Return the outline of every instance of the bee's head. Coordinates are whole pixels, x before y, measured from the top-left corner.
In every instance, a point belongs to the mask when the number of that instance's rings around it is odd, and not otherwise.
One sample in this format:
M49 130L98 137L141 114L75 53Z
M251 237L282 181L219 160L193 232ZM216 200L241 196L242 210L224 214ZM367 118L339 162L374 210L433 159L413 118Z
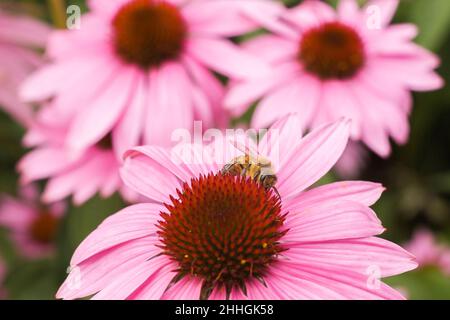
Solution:
M269 189L275 186L276 182L277 182L277 178L275 174L262 174L260 178L261 184L265 187L263 188Z

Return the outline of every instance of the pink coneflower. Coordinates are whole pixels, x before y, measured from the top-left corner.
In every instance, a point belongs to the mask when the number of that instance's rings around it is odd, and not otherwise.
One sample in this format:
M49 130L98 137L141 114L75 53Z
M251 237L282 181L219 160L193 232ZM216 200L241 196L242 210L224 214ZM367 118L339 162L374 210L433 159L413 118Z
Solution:
M1 195L0 200L0 226L6 228L13 242L24 256L30 258L37 258L50 255L54 250L54 243L57 232L60 219L65 211L65 204L61 202L48 206L41 204L38 199L38 193L35 186L31 185L22 189L18 199L5 195Z
M370 299L402 299L401 295L377 279L407 271L417 267L413 257L397 245L377 237L384 229L373 211L369 208L381 195L383 188L380 184L365 182L338 182L305 191L331 168L344 150L349 134L349 124L346 120L324 126L301 139L298 117L292 116L276 123L272 129L278 132L258 145L258 159L270 159L278 153L283 156L274 169L277 181L274 188L267 188L261 179L252 179L225 172L223 164L213 161L214 146L190 145L195 161L189 163L183 162L179 154L159 147L138 147L127 153L122 173L125 183L153 201L128 207L108 218L82 242L72 257L71 264L72 271L58 292L57 298L71 299L94 295L94 299Z
M349 141L346 149L334 168L341 178L342 177L348 179L353 179L359 176L362 170L364 170L367 163L368 154L368 150L361 143L353 141Z
M223 123L224 114L221 102L223 95L223 87L211 70L232 78L244 78L268 72L268 66L262 61L246 53L226 39L254 29L265 22L270 23L283 8L275 2L262 0L187 0L89 0L91 12L81 17L81 30L53 32L47 52L54 62L33 75L24 85L21 96L27 101L41 101L54 98L55 107L60 108L62 117L73 118L64 144L73 150L81 150L96 144L111 131L114 149L120 157L126 149L143 143L160 145L170 143L172 130L182 128L192 129L193 119L203 120L204 128Z
M442 244L437 243L434 235L428 230L424 229L420 229L415 232L410 242L406 246L410 252L414 254L416 257L420 267L433 266L437 266L445 275L450 275L450 248Z
M42 64L41 57L32 49L44 47L50 30L47 26L40 22L27 17L11 15L4 12L0 8L0 107L13 117L18 121L24 124L30 123L31 115L31 108L20 101L18 95L18 89L23 80L35 69Z
M74 155L65 147L64 143L68 129L67 121L63 121L56 115L54 106L46 106L37 115L35 120L24 138L24 145L35 148L24 156L16 167L21 175L21 183L26 184L43 179L48 179L47 184L42 196L42 200L47 203L59 201L73 194L73 201L77 206L82 204L99 192L102 197L106 198L119 191L126 200L131 201L135 200L135 194L123 185L119 175L120 163L112 149L111 134L105 137L96 144Z
M321 1L307 0L300 5L283 14L282 19L291 29L291 33L286 32L262 36L245 44L249 53L257 54L272 64L273 74L255 79L234 82L224 104L237 115L242 114L252 102L260 100L252 121L252 127L266 127L285 114L296 112L302 115L302 122L305 128L312 128L344 116L352 119L352 138L364 142L371 150L384 157L390 153L389 136L400 144L407 142L409 131L408 116L412 106L411 91L426 91L441 88L444 81L433 71L439 64L439 58L412 42L417 33L417 28L411 24L389 25L397 7L398 0L370 0L361 11L355 0L339 0L337 11Z

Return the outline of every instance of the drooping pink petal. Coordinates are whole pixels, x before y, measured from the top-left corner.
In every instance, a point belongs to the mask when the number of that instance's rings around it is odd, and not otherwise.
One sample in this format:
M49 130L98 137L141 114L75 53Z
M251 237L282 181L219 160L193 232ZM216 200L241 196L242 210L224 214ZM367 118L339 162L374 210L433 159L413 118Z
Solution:
M112 196L116 191L121 189L122 185L121 179L118 171L112 171L114 172L109 172L109 173L105 179L103 184L100 188L100 195L104 198L108 198ZM123 198L127 201L132 202L123 194L122 193ZM117 161L115 158L113 160Z
M173 144L172 136L176 130L191 130L193 123L193 116L192 101L188 77L184 67L180 64L176 63L167 63L158 70L151 71L149 80L148 97L149 108L147 108L147 122L152 124L145 127L145 144L168 145ZM167 123L166 119L172 119ZM177 90L173 91L174 86Z
M77 265L96 254L127 241L154 235L156 231L156 225L160 212L164 210L164 207L158 204L143 203L128 207L111 216L98 226L96 230L89 235L79 246L72 257L71 264L73 266Z
M135 91L131 98L128 110L122 116L116 128L114 128L112 135L112 139L114 146L114 150L118 159L122 159L124 153L128 149L139 144L144 123L144 118L146 106L148 102L148 97L146 89L147 83L145 77L140 77L137 82Z
M135 148L126 154L121 173L122 178L126 185L137 192L156 202L166 202L170 200L169 196L174 194L181 182L189 182L191 178L217 171L217 167L208 151L207 147L196 144L182 144L173 148L169 152L160 148L151 146L141 147ZM158 184L154 184L155 178Z
M279 183L277 185L278 190L283 197L288 198L300 193L315 182L332 168L343 152L348 141L350 128L350 122L346 120L342 120L335 123L324 126L305 136L290 158L277 173Z
M242 5L236 1L220 1L189 1L182 10L183 16L189 21L190 27L190 31L195 34L199 34L205 36L223 36L228 37L243 34L258 28L258 24L242 15Z
M288 243L300 243L346 239L350 239L374 236L382 233L384 229L376 215L371 209L357 202L345 201L337 201L321 203L311 206L302 211L292 212L287 216L285 226L290 230L283 239Z
M142 156L150 158L158 164L165 167L168 171L181 181L187 181L196 176L197 172L191 171L189 166L183 163L181 159L176 158L174 154L173 154L166 148L155 146L144 146L140 147L136 147L126 153L126 158L133 158L138 156Z
M282 298L281 297L277 292L272 290L268 290L267 286L266 286L259 281L254 280L249 282L247 285L247 296L248 300L279 300Z
M110 83L112 78L117 77L121 67L114 60L101 57L94 55L84 62L83 66L72 72L72 76L68 79L64 79L64 83L58 89L57 95L52 100L51 107L57 114L52 121L61 127L61 123L72 122L74 118L78 116L85 108L90 108L92 103L99 95Z
M346 200L354 201L370 207L378 200L385 189L382 184L362 181L344 181L342 182L337 182L328 184L309 190L298 195L297 197L290 199L286 205L290 211L296 212L305 210L309 207L319 203Z
M185 277L175 284L168 290L162 295L162 300L196 300L200 297L200 293L202 284L200 279L193 277L189 276L185 276Z
M170 260L166 257L162 256L169 262L165 265L156 273L150 278L137 290L131 295L126 299L133 300L159 300L163 298L163 294L165 293L171 282L177 274L176 270L176 266L174 263L170 263Z
M379 57L371 63L375 63L378 67L382 67L385 69L391 70L390 76L399 81L400 81L411 90L418 91L426 91L439 89L443 87L444 83L442 78L431 69L427 62L420 57L411 56L412 57Z
M31 222L36 214L36 210L28 204L20 202L20 201L11 197L3 195L0 195L0 224L3 226L22 233L26 232Z
M287 13L283 15L283 18L289 22L295 25L301 29L305 29L319 25L321 23L327 22L335 20L336 15L331 6L327 4L320 1L308 0L288 11Z
M95 143L108 133L112 128L128 102L132 93L134 92L134 88L136 76L134 69L129 69L123 68L120 77L114 77L107 87L88 107L84 108L82 112L77 115L69 131L67 142L68 146L73 150L79 151Z
M8 89L0 88L0 104L5 111L10 115L17 121L26 127L32 123L32 112L31 107L21 102L14 92L12 92Z
M291 63L285 63L273 68L273 74L268 76L249 80L244 82L237 82L232 84L223 103L227 109L231 110L236 115L241 115L249 108L247 107L260 98L264 97L265 94L272 95L276 95L277 90L284 90L279 87L288 86L289 81L293 81L297 82L296 76L298 72L294 65Z
M123 181L128 187L151 200L161 203L170 201L169 196L175 192L180 183L170 170L166 169L164 165L158 163L159 158L153 159L142 153L137 148L136 152L128 153L125 159L120 173ZM150 150L149 154L153 153L153 151L157 152L157 150ZM168 156L163 155L165 161ZM169 166L172 162L168 162ZM154 182L158 180L158 184Z
M118 163L113 153L111 152L100 151L90 162L90 167L84 167L78 174L74 174L75 177L79 179L78 184L74 185L73 196L73 201L75 205L81 205L93 196L104 187L105 187L112 170L114 175L118 175ZM86 181L90 181L87 185Z
M348 23L352 23L354 21L359 19L360 11L359 13L359 8L358 4L356 0L340 0L338 4L337 10L337 14L338 14L340 20Z
M192 57L201 62L213 70L233 78L249 78L263 76L271 72L269 66L260 59L249 54L230 43L225 41L209 38L192 38L187 45L187 50Z
M105 14L109 17L115 14L120 7L129 1L130 0L116 0L112 1L108 0L88 0L88 5L91 10L97 13Z
M294 31L279 20L279 18L285 11L283 5L276 2L270 1L248 1L240 4L242 7L243 14L247 16L250 20L254 21L262 28L269 30L274 33L278 34L295 39L297 38L296 32Z
M38 20L23 16L14 16L0 12L0 37L3 42L9 42L21 45L39 47L44 47L50 32L50 27Z
M378 111L375 101L365 98L372 95L371 91L361 83L357 81L353 81L352 84L353 90L355 97L361 105L366 104L368 107L360 109L365 120L362 127L361 138L364 143L381 157L387 157L390 153L391 149L389 141L389 137L385 129L384 119L384 115Z
M370 300L376 299L403 300L404 298L401 294L383 283L374 275L362 275L358 273L344 270L337 267L322 267L318 268L307 264L287 262L283 261L272 272L279 276L284 278L292 283L296 283L296 278L305 279L313 282L316 286L315 293L319 296L323 295L324 289L328 292L324 297L343 300L343 299ZM334 296L330 290L335 292Z
M92 298L94 300L124 300L131 296L149 281L149 285L157 283L162 279L159 277L159 271L169 264L170 260L165 256L159 256L144 262L142 262L118 276L114 281L110 283ZM162 295L165 289L165 288L156 290L152 293L159 299ZM170 280L170 279L164 283L166 288ZM166 277L168 276L163 274L162 277ZM168 275L172 277L175 275Z
M376 8L379 14L380 22L380 27L384 27L390 23L394 16L398 6L399 2L399 0L369 0L363 9L366 13L369 7L371 7Z
M61 200L73 193L74 195L74 202L79 205L83 203L98 191L106 180L110 170L118 170L118 165L112 153L102 150L90 149L80 158L76 162L72 162L71 166L55 175L49 180L42 197L44 202L50 203Z
M226 293L224 288L220 288L220 290L217 286L212 292L210 296L209 295L208 300L226 300Z
M78 60L65 61L41 68L29 77L24 83L20 91L20 95L23 100L28 102L41 101L49 98L55 94L64 83L63 79L65 79L68 74L73 74L76 69L83 68L84 59L76 59Z
M95 13L90 12L82 15L82 28L78 30L54 30L50 35L46 51L47 56L57 61L62 61L79 57L94 57L97 53L99 58L103 58L106 56L111 56L112 54L110 43L111 32L109 22L102 17Z
M202 89L204 94L206 94L209 98L213 107L217 108L221 104L224 94L224 90L223 86L218 79L207 70L207 68L200 63L186 55L185 54L182 58L183 63L189 75L195 83L197 85Z
M21 181L26 184L32 181L47 178L64 170L69 168L73 165L73 161L68 161L69 157L63 149L54 147L47 147L38 149L32 151L22 158L17 166L18 170L21 174ZM54 165L44 165L42 164L52 163Z
M404 104L405 97L407 90L402 83L398 80L391 77L378 68L376 64L368 63L364 71L359 74L357 80L362 83L375 94L386 99L393 101L393 103L397 103L400 107L402 109L408 114L410 113L410 108L403 108Z
M307 76L297 76L291 79L289 79L291 83L284 83L281 87L274 90L265 97L262 100L258 106L252 119L252 125L258 128L267 127L273 123L278 117L280 107L283 111L283 115L291 113L298 113L302 120L302 124L307 124L311 119L314 109L318 105L320 90L320 84Z
M260 57L264 60L270 63L277 68L279 63L288 62L292 63L292 59L296 58L298 51L298 43L285 38L270 34L265 34L267 35L262 35L243 43L242 46L245 50L251 53Z
M115 280L118 276L155 256L159 253L159 249L155 246L155 241L154 237L145 237L126 242L110 248L98 253L76 265L72 265L70 274L56 294L56 298L63 299L76 299L95 294Z
M271 126L266 134L259 140L258 147L259 153L270 159L275 170L284 166L284 162L288 160L299 144L302 138L303 130L303 124L299 114L292 114L278 120Z
M352 121L351 130L351 137L357 139L361 136L361 128L363 124L362 107L363 107L362 102L358 101L355 97L351 87L348 82L344 82L335 80L331 80L322 84L321 92L320 107L323 111L325 113L326 121L335 121L344 117L349 119Z
M387 240L375 237L368 238L309 243L299 243L289 249L285 254L287 258L293 261L301 261L317 267L324 266L336 266L343 269L347 269L364 275L372 268L378 268L379 273L379 277L387 277L403 273L411 270L417 268L417 263L412 255L400 247Z
M258 284L260 292L269 291L271 295L276 297L273 299L282 300L320 300L339 299L343 297L340 294L322 283L318 283L309 276L305 275L303 277L299 276L293 276L285 272L274 270L271 274L269 279L266 281L267 289ZM254 285L253 285L249 292L255 290ZM297 271L297 275L301 273L301 271Z
M411 42L418 35L418 28L414 24L399 24L390 26L381 32L369 34L369 38L366 42L366 48L368 56L379 55L406 55L414 53L419 47Z

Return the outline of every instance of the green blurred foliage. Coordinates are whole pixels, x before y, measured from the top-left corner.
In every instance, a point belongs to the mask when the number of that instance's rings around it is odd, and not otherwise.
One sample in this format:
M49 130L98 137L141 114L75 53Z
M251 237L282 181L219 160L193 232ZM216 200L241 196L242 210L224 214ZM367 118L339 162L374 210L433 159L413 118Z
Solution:
M387 279L385 282L390 285L402 291L408 299L415 300L445 300L450 299L450 278L441 273L441 271L435 268L427 267L420 270L406 273L398 276Z
M442 241L450 243L450 87L437 92L414 94L415 103L411 121L411 137L406 146L395 146L393 155L386 161L372 155L361 178L381 182L388 188L375 208L387 229L385 236L399 243L405 243L417 227L424 226L434 231ZM11 299L53 299L57 289L65 277L71 256L78 245L102 220L112 213L125 206L118 196L105 200L94 198L81 207L70 207L59 231L57 252L54 257L35 261L30 261L20 257L9 240L5 230L0 230L0 254L9 266L9 273L6 280L6 285ZM450 0L403 0L395 18L396 22L411 22L419 25L420 33L417 42L435 52L442 58L443 62L439 72L450 83ZM386 280L389 284L406 291L410 299L450 299L450 279L442 274L439 270L431 268L423 268ZM5 115L0 113L0 192L14 194L17 186L16 163L24 153L20 143L24 131ZM21 9L50 22L52 18L44 0L21 0ZM234 120L234 124L249 123L253 108L243 118ZM322 179L322 183L335 181L338 177L332 173ZM84 0L69 0L65 4L79 4L86 11ZM302 0L282 0L289 6L294 6ZM2 5L17 4L18 0L12 1L2 0ZM337 0L328 1L335 5Z

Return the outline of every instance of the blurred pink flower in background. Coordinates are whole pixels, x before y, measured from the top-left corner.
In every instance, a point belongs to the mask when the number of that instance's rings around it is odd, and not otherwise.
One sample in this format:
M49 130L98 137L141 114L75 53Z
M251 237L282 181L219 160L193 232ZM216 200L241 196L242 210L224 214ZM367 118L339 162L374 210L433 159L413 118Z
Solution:
M232 299L402 299L401 294L379 281L379 277L395 275L416 268L414 258L397 245L377 237L384 229L373 211L369 208L381 195L384 187L375 183L357 181L338 182L307 190L335 164L345 148L350 132L350 123L344 120L321 127L301 139L300 118L291 116L275 123L272 128L279 133L276 139L267 139L257 146L258 155L272 160L278 151L284 156L277 165L277 194L254 180L220 173L224 165L211 160L216 151L213 146L189 145L195 160L204 159L209 161L184 162L169 150L150 146L135 148L127 153L121 177L128 186L153 201L128 207L106 219L98 228L85 239L75 252L71 261L72 272L56 294L58 298L73 299L95 294L94 299L225 299L228 295ZM79 280L79 286L72 285L75 278Z
M67 121L60 121L59 117L54 115L55 109L51 106L47 106L37 113L35 121L28 131L24 139L24 144L28 147L34 147L34 149L24 156L18 164L17 168L21 176L21 184L28 184L36 180L49 179L42 196L42 201L49 203L61 200L71 195L75 204L80 205L99 192L102 197L107 198L119 190L124 199L131 202L136 200L136 195L124 186L119 176L119 169L120 163L113 151L110 135L108 135L96 144L75 155L68 151L64 143L68 129Z
M65 212L66 206L63 202L58 202L49 206L44 205L39 202L39 194L35 185L30 185L20 190L19 198L17 199L7 195L0 195L0 227L5 227L11 239L20 251L22 255L28 258L38 258L50 255L54 250L54 243L57 233L60 219Z
M438 267L445 274L450 276L450 247L443 244L438 244L433 233L428 230L424 229L418 229L414 234L412 238L408 244L405 245L408 251L415 255L419 264L419 267L434 266Z
M247 110L250 104L261 99L252 120L252 127L266 127L285 114L299 112L302 117L302 123L305 128L313 128L324 123L338 119L344 116L352 119L352 138L363 142L378 155L385 157L390 154L389 136L401 145L407 141L409 134L408 117L412 107L411 91L425 91L438 89L443 86L443 81L433 70L440 64L439 57L411 42L419 30L412 24L389 25L398 5L399 0L371 0L360 10L356 0L340 0L336 11L330 6L320 1L307 0L298 6L287 11L282 17L282 21L291 28L291 32L280 32L255 38L244 45L249 54L256 54L272 65L273 73L263 77L233 82L225 100L225 106L236 115L240 115Z
M0 108L2 108L16 120L24 124L28 124L32 116L32 111L31 107L21 102L18 96L18 88L23 81L30 73L43 64L41 57L34 49L44 47L48 36L50 32L50 28L41 22L28 17L8 14L0 9Z
M176 129L183 128L192 129L194 119L202 120L204 128L227 125L227 116L222 108L223 86L211 70L232 78L244 78L267 73L269 68L263 61L243 51L226 38L239 35L266 23L275 23L276 16L283 10L281 4L263 0L163 0L93 0L89 2L90 13L81 16L81 30L57 31L52 33L46 54L54 61L30 77L22 89L22 97L27 101L43 101L53 98L53 105L59 112L59 118L72 119L64 144L74 152L92 147L110 133L113 147L119 159L127 148L143 144L170 144L171 134Z
M352 179L356 178L360 175L362 170L364 170L367 163L368 155L368 151L361 143L353 141L349 141L346 149L341 157L336 164L335 169L338 174L342 177L348 179Z

